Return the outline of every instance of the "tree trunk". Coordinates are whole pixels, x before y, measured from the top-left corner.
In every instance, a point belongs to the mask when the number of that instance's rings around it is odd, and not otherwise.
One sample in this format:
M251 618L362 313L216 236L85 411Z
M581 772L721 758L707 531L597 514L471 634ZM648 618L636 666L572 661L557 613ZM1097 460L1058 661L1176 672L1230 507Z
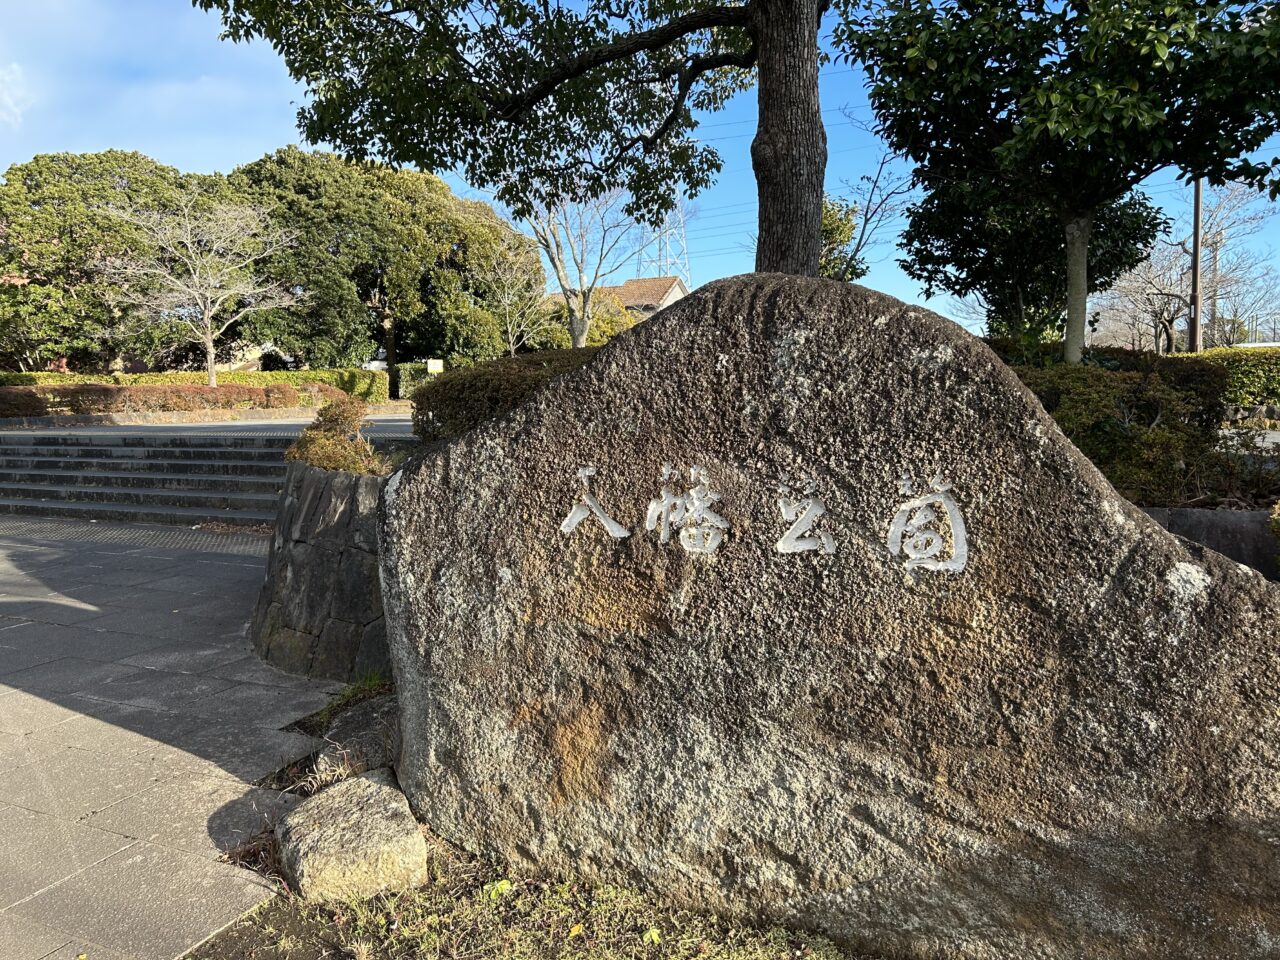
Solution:
M1067 312L1064 351L1064 361L1069 364L1079 364L1082 360L1087 320L1088 274L1088 249L1092 218L1090 213L1066 220L1065 225L1067 272Z
M216 351L214 343L212 339L206 339L204 343L206 355L206 360L208 385L212 387L217 387L216 362Z
M819 98L818 75L819 62L818 27L826 0L757 0L753 28L758 60L758 130L751 148L759 201L759 231L756 254L756 271L817 276L821 246L821 221L827 148Z
M589 298L584 295L580 295L579 303L570 305L568 311L568 321L572 348L579 349L586 347L589 330L590 317L589 310Z

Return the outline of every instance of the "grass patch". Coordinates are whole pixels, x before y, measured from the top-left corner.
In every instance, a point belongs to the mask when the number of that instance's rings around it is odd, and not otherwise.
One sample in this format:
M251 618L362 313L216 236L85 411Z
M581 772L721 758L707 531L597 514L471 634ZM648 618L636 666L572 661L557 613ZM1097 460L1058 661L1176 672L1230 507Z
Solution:
M481 859L466 856L429 835L433 879L419 890L323 907L291 897L280 896L189 955L190 960L420 960L683 960L702 957L717 960L852 960L861 956L844 951L819 936L776 928L759 930L691 912L669 909L640 894L612 887L511 878Z
M394 692L394 684L390 679L378 673L371 673L353 682L321 709L293 724L291 728L312 737L323 737L334 720L343 713L361 702Z

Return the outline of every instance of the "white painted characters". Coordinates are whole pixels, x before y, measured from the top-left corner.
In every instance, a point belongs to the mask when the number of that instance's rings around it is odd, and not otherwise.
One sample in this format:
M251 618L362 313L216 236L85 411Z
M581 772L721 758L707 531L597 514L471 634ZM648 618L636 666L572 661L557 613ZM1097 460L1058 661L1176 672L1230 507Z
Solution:
M900 506L890 526L887 544L890 554L895 557L906 555L906 569L918 568L957 574L966 567L968 556L967 533L962 515L951 494L951 485L938 476L931 482L931 492L915 497L912 482L904 477L899 492L912 498ZM945 514L950 533L951 547L950 556L944 556L946 542L940 524L942 517L938 508Z
M720 500L720 495L710 489L705 469L697 465L690 469L691 489L683 494L675 494L668 483L676 478L677 474L670 464L665 464L661 476L663 484L658 497L649 503L646 520L646 529L652 532L657 530L660 544L669 544L672 528L678 529L679 541L686 551L693 553L713 554L719 546L729 526L728 522L712 508L712 504Z
M615 520L604 511L591 489L591 478L598 472L595 466L581 466L576 473L583 486L583 491L580 501L576 504L560 526L561 533L567 536L573 532L584 519L593 515L601 522L609 536L616 539L624 539L630 536L631 531Z
M826 554L834 554L835 542L831 534L824 531L814 532L813 527L827 511L825 505L815 494L815 486L811 483L806 488L802 497L794 498L790 485L784 484L779 488L778 505L784 521L791 524L775 545L777 552L787 554L816 551Z
M904 477L898 492L909 498L901 504L891 522L886 543L890 557L905 559L905 568L958 574L967 567L969 547L965 521L952 493L952 487L939 476L933 479L928 492L917 496L912 482ZM669 463L662 466L660 493L648 503L644 526L665 547L676 537L686 553L715 555L731 531L731 523L717 511L722 496L713 490L707 469L697 465L690 468L688 486L679 482L680 473ZM788 478L778 488L777 505L785 526L773 549L783 555L810 553L829 556L836 552L836 538L829 530L831 522L827 505L817 494L815 482L794 486ZM584 465L576 472L583 488L579 500L559 527L562 534L571 535L586 518L594 516L612 539L627 539L633 532L606 513L591 488L597 467Z

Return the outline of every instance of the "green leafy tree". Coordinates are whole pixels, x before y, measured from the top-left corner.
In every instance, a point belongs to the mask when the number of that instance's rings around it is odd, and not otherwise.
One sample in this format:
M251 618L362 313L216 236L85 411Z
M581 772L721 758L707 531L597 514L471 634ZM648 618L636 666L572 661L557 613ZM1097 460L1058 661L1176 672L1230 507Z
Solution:
M908 275L922 282L929 297L942 290L958 297L978 299L985 310L988 329L992 334L1037 341L1048 336L1061 337L1065 319L1067 288L1063 269L1065 240L1058 220L1051 209L1030 209L1009 196L998 183L961 181L935 184L910 210L900 244L906 256L899 262ZM1136 193L1099 209L1090 246L1089 279L1091 292L1108 288L1120 275L1138 265L1167 221L1145 196Z
M867 267L858 250L859 230L859 213L857 203L850 200L825 196L823 201L821 231L821 248L818 275L824 277L845 281L853 281L866 275Z
M657 224L676 201L680 184L692 195L707 185L722 164L714 148L694 138L694 110L717 110L732 95L758 80L759 123L751 154L760 196L756 269L813 275L818 269L826 138L818 96L819 25L829 0L588 0L571 6L524 0L409 2L377 0L193 0L201 8L219 10L231 39L266 38L281 53L292 75L307 85L310 97L299 118L308 141L333 143L345 153L433 170L460 169L474 185L489 187L519 216L623 189L633 198L628 212Z
M0 284L0 358L23 369L37 369L63 356L80 365L103 366L126 344L120 335L119 289L104 272L103 264L112 257L147 248L147 239L135 225L122 221L111 212L120 209L156 209L172 204L183 189L183 175L138 153L112 150L93 154L45 154L9 168L0 187L0 276L8 281Z
M414 171L352 162L334 154L287 147L237 169L231 179L243 193L269 208L276 222L296 237L295 244L278 252L263 268L270 276L307 291L307 299L292 309L259 313L245 325L246 336L273 344L311 366L361 364L383 346L390 369L400 360L445 357L456 363L489 358L501 352L485 270L516 250L517 233L486 204L459 199L439 177Z
M924 184L960 181L999 184L1031 210L1052 210L1064 234L1067 286L1066 360L1079 362L1085 334L1090 235L1099 211L1122 197L1149 175L1168 166L1217 182L1240 178L1261 187L1274 173L1272 165L1244 159L1280 127L1280 23L1270 3L1184 0L1127 0L1123 3L1095 3L1078 0L890 0L859 16L853 0L843 0L845 15L835 37L867 65L872 104L890 146L913 159Z
M397 356L412 361L438 356L454 367L495 358L503 354L506 342L493 308L483 266L491 262L496 250L520 235L488 203L457 198L438 177L411 171L380 168L388 217L405 229L406 243L414 252L390 278L391 287L406 304L413 290L419 308L396 322Z
M301 362L315 367L360 365L375 353L380 315L390 310L386 278L392 257L412 254L397 243L399 232L386 213L381 185L373 171L328 153L312 153L290 146L236 169L230 177L243 194L270 211L273 220L295 237L294 243L275 252L261 267L271 277L307 291L307 300L290 309L259 313L246 324L246 335L260 342L269 342Z

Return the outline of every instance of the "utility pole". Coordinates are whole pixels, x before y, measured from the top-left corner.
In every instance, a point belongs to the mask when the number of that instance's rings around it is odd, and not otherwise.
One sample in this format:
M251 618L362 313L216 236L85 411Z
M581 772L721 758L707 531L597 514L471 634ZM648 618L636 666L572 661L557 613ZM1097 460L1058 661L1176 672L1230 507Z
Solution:
M1195 353L1201 352L1203 348L1201 272L1202 190L1202 178L1197 178L1194 183L1191 297L1191 306L1188 327L1188 351Z
M1221 346L1218 309L1220 250L1222 242L1222 235L1220 231L1210 237L1209 250L1209 277L1207 281L1202 280L1202 287L1207 287L1208 305L1206 309L1206 320L1202 332L1211 345ZM1202 301L1206 298L1202 295Z

